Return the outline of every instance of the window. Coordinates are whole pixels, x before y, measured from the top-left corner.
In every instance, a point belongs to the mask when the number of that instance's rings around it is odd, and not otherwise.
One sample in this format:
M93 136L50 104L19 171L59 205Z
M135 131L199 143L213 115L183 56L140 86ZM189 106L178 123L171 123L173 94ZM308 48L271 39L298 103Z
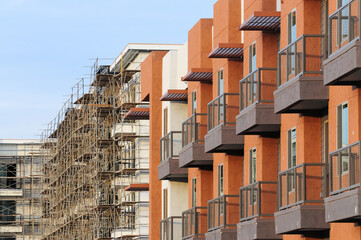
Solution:
M296 130L295 128L288 130L288 167L290 168L295 167L297 163L296 154ZM289 174L288 185L289 188L288 189L289 191L293 191L295 188L295 176L292 175L294 174Z
M224 82L223 69L222 69L218 71L217 76L218 82L217 80L218 84L218 96L222 95L224 92Z
M347 146L348 146L348 103L344 103L338 106L337 107L337 147L340 148ZM341 172L343 174L348 172L349 166L349 159L347 150L346 149L345 153L341 153L342 157L342 161Z
M288 16L288 40L289 44L295 42L296 40L296 12L294 9ZM286 69L288 69L288 75L291 75L295 73L296 61L296 50L295 45L292 45L288 51L289 51L288 56L288 62L290 65L290 67Z
M192 180L192 207L196 207L197 205L197 180L198 179L194 178Z
M13 223L16 219L15 214L16 216L16 202L14 201L0 201L0 223L4 225L5 224L13 224L12 221Z
M249 62L250 66L249 67L249 71L250 73L255 71L256 69L256 43L254 43L250 45L249 50L249 54L250 54L249 58Z
M348 6L343 9L341 13L341 29L340 29L342 34L341 35L341 42L348 40L349 34L349 18L348 20L349 14L349 10L350 6ZM349 0L338 0L337 3L339 9L349 3Z
M224 193L224 179L223 164L219 165L218 166L218 196L222 196Z
M256 177L257 179L256 175L257 171L256 173L256 148L254 148L249 151L250 157L250 184L257 182L256 181Z
M163 111L163 119L164 117L163 122L164 125L163 126L163 135L166 135L168 132L168 108L165 108Z
M196 90L192 92L192 97L191 95L192 99L192 114L196 113L197 105L197 95Z
M169 218L168 217L168 189L163 189L163 219Z
M5 164L7 163L2 163L4 164L0 164L0 178L1 176L0 183L0 189L6 189L13 188L17 188L16 179L16 173L17 171L16 164L11 163Z

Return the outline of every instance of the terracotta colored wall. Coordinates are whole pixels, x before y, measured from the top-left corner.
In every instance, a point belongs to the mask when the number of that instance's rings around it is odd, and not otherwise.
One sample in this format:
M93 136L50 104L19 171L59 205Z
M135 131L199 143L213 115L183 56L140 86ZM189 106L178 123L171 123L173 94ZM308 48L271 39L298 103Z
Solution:
M159 239L159 223L162 217L161 214L161 181L158 180L158 166L160 162L160 139L162 136L162 104L160 100L162 93L162 89L158 86L162 86L162 59L168 51L154 51L144 61L141 66L142 84L145 83L150 90L150 117L149 158L149 231L150 240Z

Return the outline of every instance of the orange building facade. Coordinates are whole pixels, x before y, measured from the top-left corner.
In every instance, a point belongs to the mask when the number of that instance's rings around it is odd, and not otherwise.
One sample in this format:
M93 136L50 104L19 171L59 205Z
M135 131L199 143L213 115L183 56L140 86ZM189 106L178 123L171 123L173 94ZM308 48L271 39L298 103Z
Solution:
M360 151L361 125L361 85L360 0L218 0L214 5L213 19L200 19L188 33L188 42L175 52L152 52L142 65L142 75L147 75L142 86L142 97L150 101L150 238L163 240L188 239L236 239L240 240L277 239L293 240L302 239L361 239Z

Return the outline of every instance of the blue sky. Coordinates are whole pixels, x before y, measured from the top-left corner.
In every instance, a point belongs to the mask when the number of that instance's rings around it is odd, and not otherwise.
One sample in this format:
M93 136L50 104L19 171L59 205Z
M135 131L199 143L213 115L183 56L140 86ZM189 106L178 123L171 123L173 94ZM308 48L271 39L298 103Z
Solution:
M68 97L72 86L77 82L79 78L86 77L90 70L88 66L92 65L94 58L116 58L127 43L183 43L187 41L187 32L199 19L212 17L213 4L215 0L118 0L0 0L0 139L18 138L22 139L37 138L48 122L52 120Z

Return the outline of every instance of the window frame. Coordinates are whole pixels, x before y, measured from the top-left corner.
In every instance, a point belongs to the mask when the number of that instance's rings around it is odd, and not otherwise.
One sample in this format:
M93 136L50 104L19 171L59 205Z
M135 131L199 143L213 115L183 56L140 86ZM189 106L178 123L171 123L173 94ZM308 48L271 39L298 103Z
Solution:
M219 164L221 165L218 165L218 180L217 178L218 182L218 195L219 197L224 195L224 168L223 164Z
M336 134L337 149L340 149L344 147L349 145L348 136L349 138L349 104L347 101L337 105L336 110L337 125ZM344 175L349 173L350 164L348 161L348 157L347 155L345 159L342 155L341 158L341 164L340 175ZM347 122L346 129L344 129L344 109L346 105L347 113ZM345 136L344 135L346 132L347 143L343 142ZM347 167L347 169L344 168L344 163L346 163Z
M191 106L192 114L195 114L197 111L197 90L194 90L191 95Z
M191 191L192 191L191 195L192 199L192 207L196 207L197 205L197 178L195 177L193 178L192 179L192 184L191 188L192 187Z
M217 76L217 90L218 96L219 96L223 94L224 94L224 72L222 67L219 71L218 69Z
M290 169L296 166L297 166L297 134L296 127L292 127L294 128L290 128L287 132L288 152L288 169ZM286 180L289 181L288 186L288 191L289 193L295 191L296 185L297 184L294 180L294 176L290 175L290 179ZM293 139L292 135L293 131L294 132L295 136ZM294 142L294 147L293 148L293 144ZM294 155L293 157L293 153L294 151ZM294 161L293 159L294 156Z

